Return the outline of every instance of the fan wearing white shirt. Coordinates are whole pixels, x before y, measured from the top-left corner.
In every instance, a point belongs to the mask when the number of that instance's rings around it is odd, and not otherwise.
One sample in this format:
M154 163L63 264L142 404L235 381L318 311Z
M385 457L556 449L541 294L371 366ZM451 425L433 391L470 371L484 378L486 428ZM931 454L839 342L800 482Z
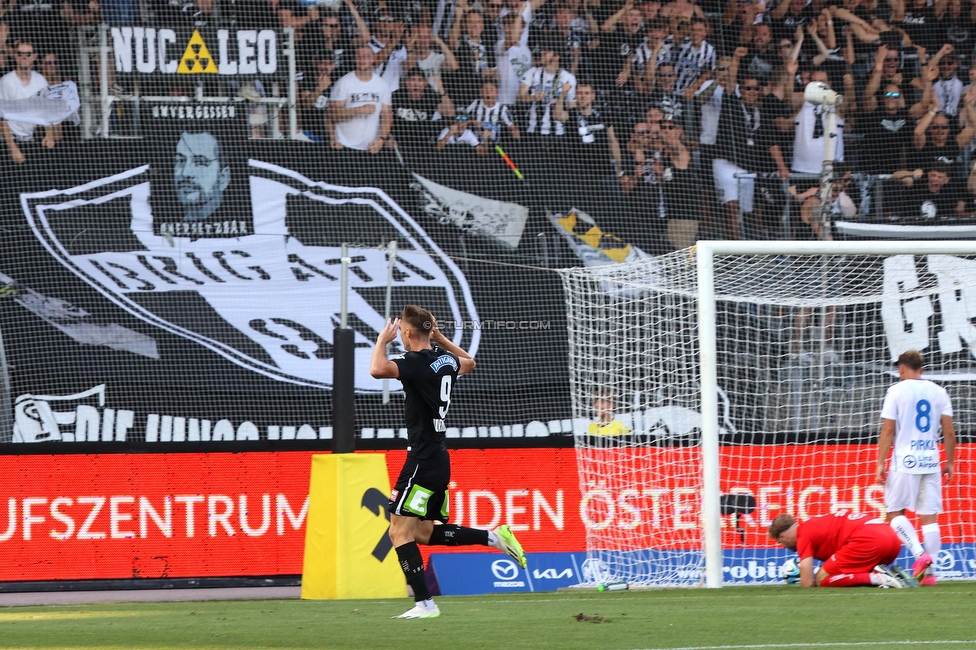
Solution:
M373 70L374 54L370 45L357 46L355 57L356 70L340 78L333 87L329 105L332 127L331 146L336 149L350 148L376 154L382 149L392 127L392 104L390 86Z
M853 79L852 75L845 75L845 101L837 107L836 133L825 133L827 119L822 106L804 101L795 118L796 127L792 165L787 167L779 144L774 144L770 150L781 177L788 178L790 170L795 172L819 174L822 170L825 137L835 139L834 161L844 161L844 144L843 131L845 122L843 118L847 112L857 110L854 102ZM823 83L829 87L829 78L827 72L821 69L815 69L811 75L811 81ZM809 184L797 183L799 192L804 192Z
M515 105L523 78L532 65L532 53L528 47L520 44L520 35L522 30L523 20L518 14L510 13L501 20L506 38L496 52L499 96L497 101L506 105Z
M498 18L502 21L509 13L514 13L519 15L523 18L522 29L519 38L519 44L525 47L528 47L530 25L531 25L535 13L541 6L545 4L546 0L506 0L506 6L501 9ZM500 39L499 45L503 43Z
M923 358L917 350L908 350L898 357L899 383L889 388L884 399L875 480L884 484L885 506L889 523L916 559L912 571L923 585L930 586L937 582L931 567L942 546L937 514L942 512L942 474L947 484L953 478L956 438L953 421L953 411L946 389L923 378ZM918 514L922 525L923 539L921 544L914 528L904 514L906 508ZM938 443L941 428L947 462L940 467ZM884 462L893 446L894 451L887 473Z
M41 74L33 70L36 54L32 43L21 41L15 49L16 68L0 78L0 99L27 99L35 96L48 87L48 83ZM23 164L26 159L19 145L31 141L36 127L29 123L2 120L0 127L12 160L15 164ZM53 127L46 126L42 146L49 149L55 146Z

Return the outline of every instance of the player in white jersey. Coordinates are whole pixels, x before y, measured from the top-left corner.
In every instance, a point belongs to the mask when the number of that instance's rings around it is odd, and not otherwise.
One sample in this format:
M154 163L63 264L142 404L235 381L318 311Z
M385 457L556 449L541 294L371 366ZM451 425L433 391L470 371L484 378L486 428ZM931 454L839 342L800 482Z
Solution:
M923 585L936 585L936 577L930 566L942 547L937 515L942 512L942 474L948 484L953 476L956 438L951 403L946 390L933 382L922 379L923 361L919 351L909 350L898 357L899 383L889 388L884 399L881 414L883 421L879 439L879 449L875 479L885 485L885 505L889 523L916 559L912 571ZM922 524L923 540L921 544L916 532L904 513L906 509L917 513ZM938 444L940 429L944 440L946 463L941 468ZM885 461L893 445L894 450L888 473L885 469Z

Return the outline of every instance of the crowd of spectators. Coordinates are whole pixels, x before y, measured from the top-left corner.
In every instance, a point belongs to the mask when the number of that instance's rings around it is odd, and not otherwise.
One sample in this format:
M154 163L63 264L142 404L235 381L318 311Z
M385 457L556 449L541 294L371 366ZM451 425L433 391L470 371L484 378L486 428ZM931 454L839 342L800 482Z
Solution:
M784 211L792 214L792 238L829 238L831 230L822 228L816 175L821 172L826 120L822 107L804 101L803 88L818 80L843 95L836 122L836 179L829 214L846 218L871 215L899 225L954 223L976 216L976 174L972 171L976 112L976 2L968 0L682 0L327 0L317 4L286 0L67 0L59 6L44 0L0 0L0 67L17 68L20 43L55 61L71 53L65 27L98 23L294 27L297 34L301 134L320 145L392 156L415 166L442 156L466 156L494 169L512 162L541 202L564 210L574 206L606 220L610 231L652 252L695 236L695 224L706 214L708 236L781 238Z

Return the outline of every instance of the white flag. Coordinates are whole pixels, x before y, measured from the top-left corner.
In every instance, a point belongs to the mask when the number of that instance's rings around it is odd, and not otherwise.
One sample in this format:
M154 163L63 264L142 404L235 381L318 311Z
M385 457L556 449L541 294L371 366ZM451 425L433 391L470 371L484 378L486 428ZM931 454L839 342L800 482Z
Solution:
M0 119L27 123L42 126L52 126L69 119L74 125L80 123L78 112L80 105L77 86L73 81L68 81L50 86L33 98L12 100L0 99Z

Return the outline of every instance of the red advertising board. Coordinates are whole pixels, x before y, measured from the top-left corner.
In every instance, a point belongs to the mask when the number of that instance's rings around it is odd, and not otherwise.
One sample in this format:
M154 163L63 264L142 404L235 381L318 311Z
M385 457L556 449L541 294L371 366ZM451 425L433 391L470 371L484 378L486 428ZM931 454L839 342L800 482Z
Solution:
M301 574L311 452L248 453L0 456L0 549L6 560L0 567L0 581L130 578L280 575ZM694 467L696 448L642 449L616 455L616 481L590 487L581 496L575 449L454 450L452 454L451 520L466 526L487 527L509 522L528 551L569 551L586 549L586 532L610 532L625 545L637 530L656 529L662 539L686 540L700 536L698 495L690 478L668 477L669 463ZM874 446L828 446L734 447L722 448L722 492L748 492L757 498L757 511L741 520L746 546L769 545L763 532L771 518L785 510L805 518L845 506L868 513L880 512L881 486L872 485ZM946 488L947 522L960 522L942 528L945 541L976 541L969 504L976 498L967 446L960 447L956 470L959 478ZM402 463L405 451L386 452L392 483ZM627 468L654 467L663 478L657 486L647 482L648 473ZM730 545L742 545L739 532L726 527L725 542ZM670 537L668 531L682 529L682 536Z

